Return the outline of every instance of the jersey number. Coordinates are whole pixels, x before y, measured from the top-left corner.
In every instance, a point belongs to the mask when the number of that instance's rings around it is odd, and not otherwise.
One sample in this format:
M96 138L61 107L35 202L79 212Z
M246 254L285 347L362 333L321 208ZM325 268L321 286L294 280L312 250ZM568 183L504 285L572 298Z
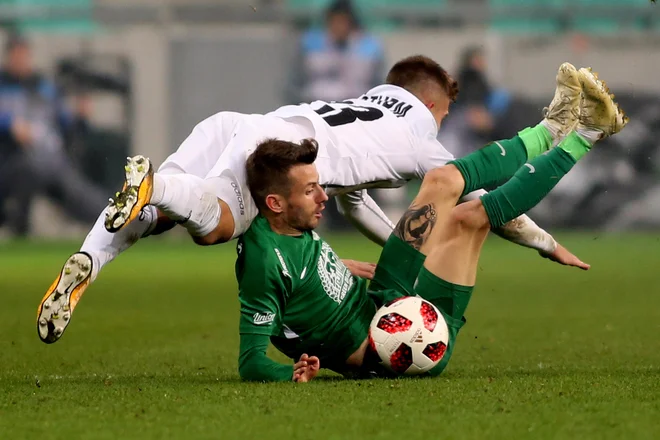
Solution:
M353 105L333 103L333 106L326 104L316 111L327 122L329 126L334 127L349 124L358 120L366 122L378 120L383 116L383 112L377 108L369 107L364 107Z

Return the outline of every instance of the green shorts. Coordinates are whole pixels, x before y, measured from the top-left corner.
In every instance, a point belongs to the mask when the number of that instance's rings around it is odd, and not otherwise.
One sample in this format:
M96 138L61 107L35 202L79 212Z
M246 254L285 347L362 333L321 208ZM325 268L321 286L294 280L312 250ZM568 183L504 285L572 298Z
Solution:
M379 260L374 278L369 287L369 293L378 307L396 298L403 296L420 296L435 305L442 313L448 326L449 332L449 343L445 354L440 364L430 371L430 375L438 375L443 371L450 359L458 332L465 323L464 313L470 300L473 287L455 285L441 279L431 273L423 266L426 257L411 246L392 234L384 247Z

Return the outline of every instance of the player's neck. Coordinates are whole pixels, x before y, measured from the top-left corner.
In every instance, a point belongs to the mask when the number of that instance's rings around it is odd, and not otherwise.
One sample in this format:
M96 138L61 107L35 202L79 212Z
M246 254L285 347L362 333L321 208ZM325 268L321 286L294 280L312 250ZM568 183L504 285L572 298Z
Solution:
M272 231L280 235L291 236L302 236L303 232L290 226L280 215L276 217L266 217L269 223Z

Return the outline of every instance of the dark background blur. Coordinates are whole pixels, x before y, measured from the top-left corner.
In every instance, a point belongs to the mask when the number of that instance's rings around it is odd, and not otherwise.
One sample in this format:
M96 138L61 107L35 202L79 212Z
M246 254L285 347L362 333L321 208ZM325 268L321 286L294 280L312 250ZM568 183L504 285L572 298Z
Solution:
M121 181L124 157L139 153L149 155L157 165L178 146L197 122L220 110L265 113L279 106L318 98L329 100L354 97L381 81L389 66L399 58L418 52L435 58L459 79L462 92L441 131L440 140L458 157L492 140L511 137L521 128L537 123L553 95L555 71L562 61L594 68L606 80L632 121L622 133L596 147L600 150L583 161L530 215L544 227L571 229L627 230L660 226L660 99L660 84L655 73L660 63L660 9L646 0L363 0L347 1L285 0L0 0L3 52L0 86L0 236L83 237L108 197ZM395 221L417 187L379 191L375 195ZM345 228L343 220L330 216L329 228Z

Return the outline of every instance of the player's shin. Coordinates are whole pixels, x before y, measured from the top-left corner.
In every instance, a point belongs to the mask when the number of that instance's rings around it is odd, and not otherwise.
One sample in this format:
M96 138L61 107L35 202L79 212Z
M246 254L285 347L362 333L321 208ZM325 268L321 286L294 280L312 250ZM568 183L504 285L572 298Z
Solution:
M86 252L91 257L93 262L92 266L91 281L94 281L100 270L120 254L129 248L141 238L150 235L156 226L158 219L158 214L157 209L153 206L147 205L141 211L138 217L135 221L129 223L123 228L115 233L111 233L106 230L104 223L106 216L106 210L103 211L86 237L80 249L81 252Z
M188 174L163 174L155 173L154 178L154 189L150 203L156 206L170 218L183 226L194 237L203 237L211 233L220 224L221 210L216 195L208 191L204 185L204 180L196 176Z
M568 173L575 163L589 151L592 145L588 140L574 132L569 135L558 147L526 164L505 184L481 198L485 210L492 227L499 227L537 205L555 186L564 175Z

